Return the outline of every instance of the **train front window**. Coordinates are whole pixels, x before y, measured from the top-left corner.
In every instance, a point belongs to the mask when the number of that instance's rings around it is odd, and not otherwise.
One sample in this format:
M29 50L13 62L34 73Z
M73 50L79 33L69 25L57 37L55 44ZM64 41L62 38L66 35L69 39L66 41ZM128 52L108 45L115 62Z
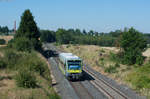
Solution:
M68 69L71 70L80 70L81 68L81 61L79 60L73 60L75 61L71 60L69 61L68 62Z

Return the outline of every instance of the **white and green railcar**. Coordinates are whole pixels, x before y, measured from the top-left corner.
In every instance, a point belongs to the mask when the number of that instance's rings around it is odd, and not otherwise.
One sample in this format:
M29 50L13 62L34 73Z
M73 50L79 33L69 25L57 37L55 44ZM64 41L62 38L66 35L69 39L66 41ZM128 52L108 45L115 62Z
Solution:
M82 76L82 71L83 67L82 63L82 59L77 56L72 54L73 53L60 53L59 56L60 61L62 62L64 66L64 70L65 76L69 79L80 79Z

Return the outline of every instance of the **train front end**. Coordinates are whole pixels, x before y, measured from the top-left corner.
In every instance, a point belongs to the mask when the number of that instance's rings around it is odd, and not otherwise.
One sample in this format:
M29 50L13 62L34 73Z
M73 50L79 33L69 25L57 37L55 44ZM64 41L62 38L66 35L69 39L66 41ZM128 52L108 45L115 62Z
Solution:
M66 76L68 79L77 80L81 79L82 75L82 60L80 58L76 57L77 58L74 57L72 58L67 60L67 69L66 67L67 71L66 69L67 73L66 71Z

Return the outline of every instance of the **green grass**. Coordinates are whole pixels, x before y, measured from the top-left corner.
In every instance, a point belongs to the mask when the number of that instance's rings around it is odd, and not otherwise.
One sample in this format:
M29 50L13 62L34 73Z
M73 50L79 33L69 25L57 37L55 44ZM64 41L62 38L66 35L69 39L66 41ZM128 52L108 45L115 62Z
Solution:
M149 97L148 99L150 99L150 69L150 63L148 63L144 65L143 66L134 68L134 71L128 74L126 78L126 81L131 83L132 84L132 88L133 88L139 91L143 94L147 96L148 97Z
M129 74L128 78L126 79L131 82L133 86L137 89L150 88L150 63L148 64L147 64L141 67L137 68L135 68L135 71Z

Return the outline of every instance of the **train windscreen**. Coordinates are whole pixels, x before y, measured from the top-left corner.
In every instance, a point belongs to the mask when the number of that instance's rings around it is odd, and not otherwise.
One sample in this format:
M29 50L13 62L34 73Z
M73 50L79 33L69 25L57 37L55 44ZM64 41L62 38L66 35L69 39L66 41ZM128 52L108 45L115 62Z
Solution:
M68 69L71 70L80 70L81 68L81 60L69 60L68 63Z

